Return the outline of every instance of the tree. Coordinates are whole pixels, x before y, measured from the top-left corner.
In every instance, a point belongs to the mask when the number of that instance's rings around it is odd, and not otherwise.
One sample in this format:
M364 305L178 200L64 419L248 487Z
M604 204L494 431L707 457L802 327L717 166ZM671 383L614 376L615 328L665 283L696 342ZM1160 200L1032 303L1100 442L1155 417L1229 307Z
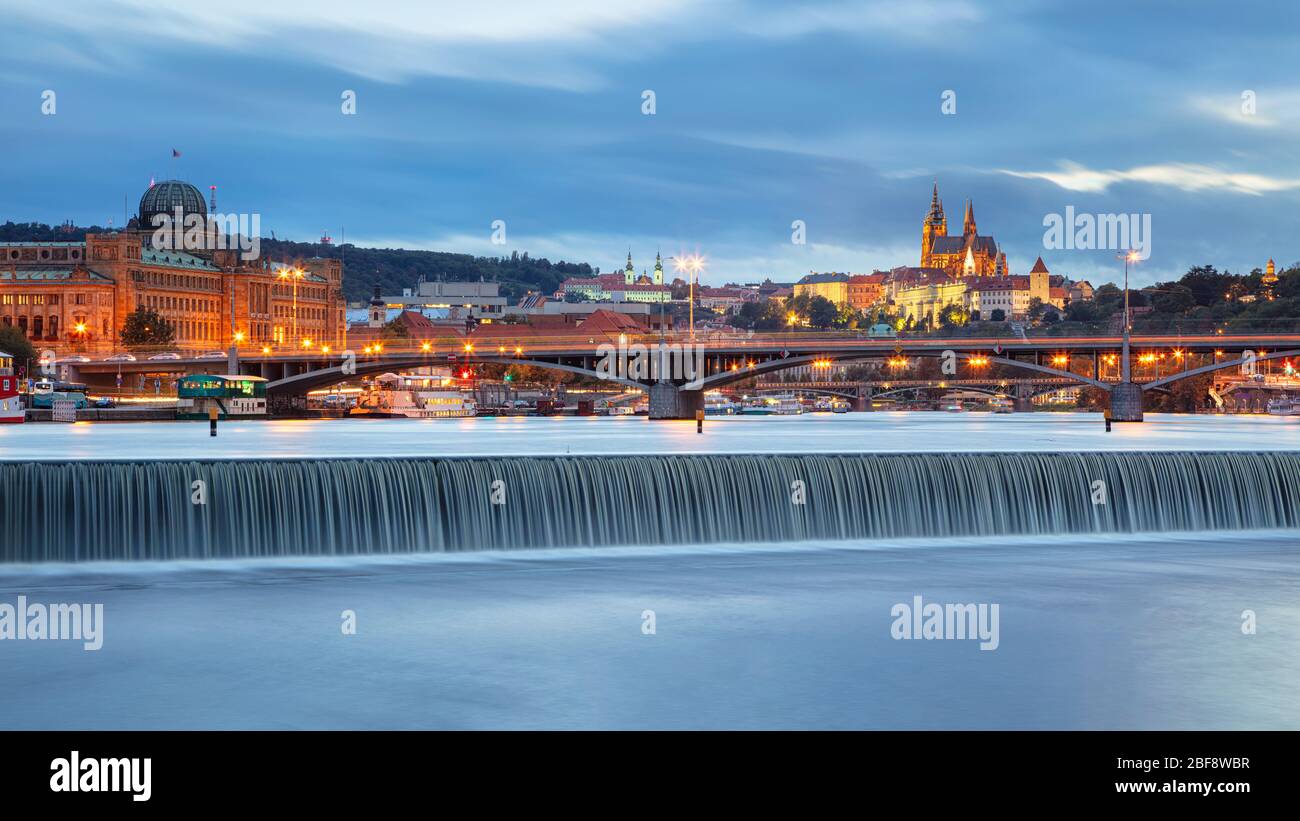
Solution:
M989 319L994 322L1005 322L1006 318L1006 314L1004 310L1000 308L996 308L991 311Z
M946 329L965 326L971 317L964 307L958 304L953 303L944 306L939 313L939 322L942 327Z
M399 340L410 339L410 334L409 329L401 322L400 317L389 321L382 326L380 330L381 339L386 340Z
M38 359L38 354L35 348L21 330L17 326L0 325L0 350L11 355L14 361L15 375L18 368L27 368ZM26 376L30 376L30 370L24 372Z
M1150 299L1153 310L1158 312L1170 314L1182 314L1196 307L1196 297L1192 290L1185 285L1174 283L1162 283L1150 291Z
M820 329L828 329L834 324L838 315L838 310L835 304L828 299L819 295L812 297L809 304L808 315L809 324L813 327Z
M175 337L175 327L155 311L141 306L127 316L120 337L122 344L129 348L164 347L173 344Z

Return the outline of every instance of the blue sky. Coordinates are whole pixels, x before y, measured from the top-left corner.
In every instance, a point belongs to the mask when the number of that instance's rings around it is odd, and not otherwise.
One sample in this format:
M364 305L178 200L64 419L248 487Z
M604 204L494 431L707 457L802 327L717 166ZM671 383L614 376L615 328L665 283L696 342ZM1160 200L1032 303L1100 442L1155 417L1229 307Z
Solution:
M811 270L862 271L918 263L920 225L936 177L955 231L965 197L973 198L980 232L994 234L1020 274L1041 254L1054 272L1101 282L1119 275L1114 250L1045 250L1043 219L1063 212L1151 214L1151 257L1138 267L1136 282L1175 277L1195 263L1248 272L1271 256L1284 265L1300 259L1300 237L1294 229L1300 196L1300 85L1291 66L1300 27L1292 4L1164 2L812 2L596 0L349 3L239 0L168 10L159 2L8 0L0 48L0 220L121 224L124 194L132 211L152 176L218 185L220 211L260 213L263 233L309 241L326 231L359 244L493 254L521 251L619 269L630 245L638 268L652 265L654 252L704 254L704 282L792 280ZM491 243L494 219L506 222L506 245ZM795 219L806 224L806 245L790 242ZM356 92L356 114L340 111L345 89ZM56 114L40 112L45 90L55 91ZM956 114L940 109L947 90L956 92ZM655 93L655 114L642 114L645 90Z

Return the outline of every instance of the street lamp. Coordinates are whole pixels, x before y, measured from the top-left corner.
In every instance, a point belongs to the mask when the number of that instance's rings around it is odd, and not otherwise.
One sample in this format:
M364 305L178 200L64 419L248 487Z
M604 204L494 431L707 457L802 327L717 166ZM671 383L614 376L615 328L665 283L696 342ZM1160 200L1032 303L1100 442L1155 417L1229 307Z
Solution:
M693 319L694 299L694 286L697 278L704 265L703 260L697 253L684 258L673 258L676 272L690 274L688 298L689 306L689 324L691 340L695 339Z
M1122 382L1130 382L1130 337L1131 325L1129 301L1129 270L1130 264L1136 264L1141 258L1139 253L1135 250L1130 250L1126 253L1121 255L1125 263L1124 296L1124 313L1122 333Z

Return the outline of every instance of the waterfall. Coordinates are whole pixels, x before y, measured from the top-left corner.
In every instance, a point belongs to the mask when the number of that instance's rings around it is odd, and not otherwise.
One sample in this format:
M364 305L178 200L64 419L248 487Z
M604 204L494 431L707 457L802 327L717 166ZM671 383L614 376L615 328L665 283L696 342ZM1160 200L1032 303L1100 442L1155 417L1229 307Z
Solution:
M1154 453L1097 452L850 455L708 455L296 460L0 463L0 562L178 559L371 554L541 547L992 535L1294 528L1300 515L1300 453Z

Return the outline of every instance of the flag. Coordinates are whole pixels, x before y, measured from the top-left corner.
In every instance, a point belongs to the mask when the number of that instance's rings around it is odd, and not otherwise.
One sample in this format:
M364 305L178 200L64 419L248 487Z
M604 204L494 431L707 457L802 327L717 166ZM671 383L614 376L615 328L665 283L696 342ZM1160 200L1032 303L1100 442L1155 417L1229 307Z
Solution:
M181 152L173 148L172 151L172 156L173 158L177 158L181 157Z

